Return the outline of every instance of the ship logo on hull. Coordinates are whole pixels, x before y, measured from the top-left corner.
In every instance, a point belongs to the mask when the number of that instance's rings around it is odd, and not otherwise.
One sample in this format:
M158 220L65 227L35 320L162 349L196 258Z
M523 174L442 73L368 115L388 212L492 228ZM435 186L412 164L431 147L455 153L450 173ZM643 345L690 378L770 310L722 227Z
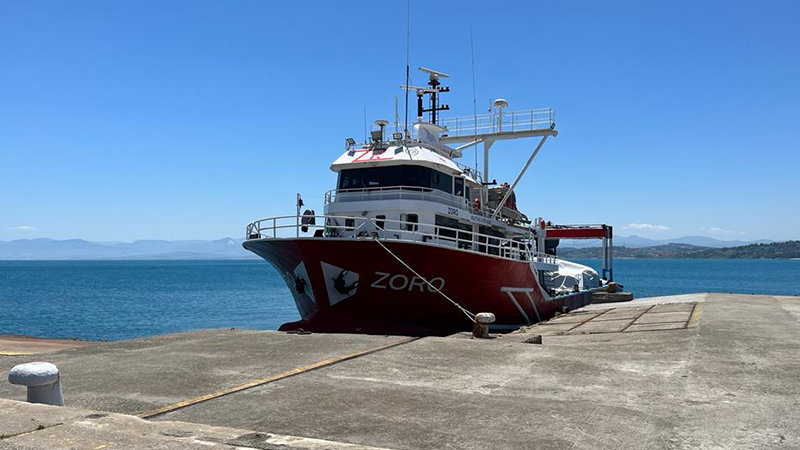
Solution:
M314 293L309 283L310 279L305 266L303 262L300 262L295 268L290 276L291 280L290 286L293 285L297 294L306 296L314 303L316 303Z
M320 261L329 301L330 307L356 294L359 283L359 274L350 270Z
M287 284L292 292L299 312L302 318L307 319L317 312L319 308L316 303L315 295L308 272L302 260L292 271L285 273L285 277Z

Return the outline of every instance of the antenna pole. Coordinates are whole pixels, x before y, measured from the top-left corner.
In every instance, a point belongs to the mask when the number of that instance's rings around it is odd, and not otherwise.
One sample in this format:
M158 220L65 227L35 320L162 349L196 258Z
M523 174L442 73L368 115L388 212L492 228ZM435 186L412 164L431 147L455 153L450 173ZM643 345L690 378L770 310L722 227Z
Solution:
M409 65L410 43L410 0L407 0L407 43L406 66L406 81L405 85L408 87L409 85L410 73ZM404 139L408 137L408 88L406 88L405 93L405 114L404 135Z
M404 138L408 137L408 88L406 88L405 93L405 117L404 134ZM406 68L406 86L408 86L409 80L409 66L407 63Z
M472 71L473 93L473 102L474 124L474 134L478 135L477 126L478 128L477 119L476 87L475 70L474 48L473 39L473 34L472 27L470 24L470 39L471 51ZM478 170L478 147L476 144L474 147L475 155L475 159L474 163L476 173Z
M398 107L399 96L394 96L395 102L395 110L394 129L394 133L397 133L399 128L399 105Z

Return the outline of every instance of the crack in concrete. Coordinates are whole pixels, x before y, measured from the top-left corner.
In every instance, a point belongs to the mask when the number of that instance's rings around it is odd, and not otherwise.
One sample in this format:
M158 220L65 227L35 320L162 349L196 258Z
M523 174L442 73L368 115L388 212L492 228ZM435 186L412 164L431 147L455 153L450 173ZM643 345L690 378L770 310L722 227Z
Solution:
M4 434L0 435L0 440L8 439L16 437L21 436L32 434L38 431L41 431L47 429L53 428L65 424L63 423L57 423L50 425L46 426L40 423L36 428L32 430L9 434L8 435Z

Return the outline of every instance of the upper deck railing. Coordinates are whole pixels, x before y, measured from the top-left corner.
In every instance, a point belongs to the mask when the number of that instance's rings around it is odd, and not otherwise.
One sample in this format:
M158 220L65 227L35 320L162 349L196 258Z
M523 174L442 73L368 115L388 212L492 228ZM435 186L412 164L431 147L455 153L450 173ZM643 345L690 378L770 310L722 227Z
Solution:
M385 200L406 200L429 201L467 210L473 214L488 218L492 216L494 210L482 205L478 207L473 203L464 198L441 191L429 188L409 186L390 186L386 187L347 189L333 189L326 192L324 198L324 205L340 202L370 201Z
M467 199L441 191L429 188L410 186L390 186L388 187L344 189L335 189L327 191L324 198L324 204L326 205L337 202L369 201L380 200L415 200L432 201L450 206L467 209L469 205Z
M548 254L536 252L532 249L533 239L514 239L489 235L428 223L375 218L326 215L293 215L267 218L256 221L246 227L246 240L308 237L350 239L376 239L423 243L501 257L512 260L557 264L557 257Z
M470 116L447 118L440 118L437 123L448 130L444 132L444 136L454 137L498 133L503 132L515 132L530 131L551 128L555 123L555 112L550 108L541 108L517 111L493 111L489 113ZM385 131L385 141L391 141L392 133L402 133L402 124L388 126ZM417 130L413 127L409 126L409 132L412 139L418 139ZM370 131L376 131L380 128L376 125L370 125ZM368 142L362 145L370 145Z
M474 116L451 118L444 118L439 121L439 125L447 128L446 135L450 137L496 133L501 132L508 132L529 131L551 127L555 122L554 111L550 108L543 108L518 111L496 112Z

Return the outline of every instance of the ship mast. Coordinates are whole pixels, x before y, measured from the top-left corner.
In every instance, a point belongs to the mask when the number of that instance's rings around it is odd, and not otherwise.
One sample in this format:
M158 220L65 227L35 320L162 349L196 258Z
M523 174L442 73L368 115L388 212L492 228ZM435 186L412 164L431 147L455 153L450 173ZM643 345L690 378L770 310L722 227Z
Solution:
M556 136L554 113L549 109L504 113L509 104L505 99L496 99L492 105L494 110L484 116L475 116L471 122L457 119L448 119L439 128L445 132L436 139L436 143L444 145L462 144L452 149L451 155L455 154L460 156L462 150L483 143L484 165L483 177L484 184L489 184L489 150L496 141L537 137L541 138L529 157L526 163L499 204L504 204L528 169L547 139ZM423 124L423 113L430 113L429 124L438 125L438 112L451 109L448 104L439 105L440 93L450 92L449 87L442 86L439 78L449 78L447 74L423 67L418 68L429 75L428 87L405 85L399 87L407 91L415 90L417 95L418 124ZM424 102L424 94L429 94L430 106L425 109ZM510 122L504 131L504 116L510 115ZM500 206L492 214L493 219L499 212Z
M417 99L417 116L418 122L423 122L423 113L430 112L429 123L433 124L437 124L437 112L451 109L448 104L439 105L440 94L451 91L449 87L441 85L440 78L449 78L448 74L423 67L417 68L429 75L428 87L405 85L400 86L400 89L408 91L412 90L416 91ZM424 103L424 95L429 94L430 107L425 108Z

